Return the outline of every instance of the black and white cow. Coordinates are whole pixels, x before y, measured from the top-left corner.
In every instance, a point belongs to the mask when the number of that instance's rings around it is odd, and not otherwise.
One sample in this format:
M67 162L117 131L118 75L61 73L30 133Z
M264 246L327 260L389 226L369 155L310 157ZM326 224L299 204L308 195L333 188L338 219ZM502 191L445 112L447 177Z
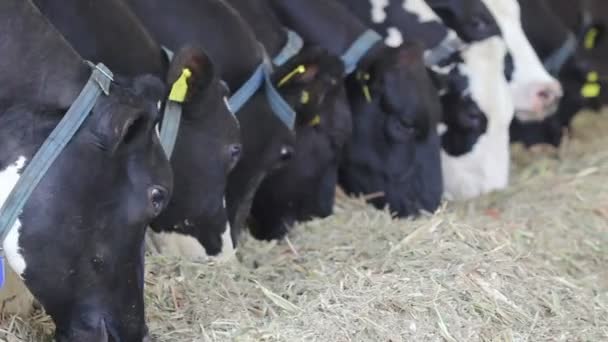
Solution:
M372 1L372 22L385 19L384 23L376 24L388 33L387 42L391 43L393 39L423 39L426 44L427 64L439 63L432 68L439 73L448 73L448 80L460 85L462 91L443 95L444 119L448 124L448 130L443 136L442 165L446 197L453 199L471 198L490 191L505 188L508 182L509 166L508 126L513 116L513 106L509 89L504 78L505 46L499 36L500 32L492 16L484 5L477 0L438 2L433 2L442 18L423 0L392 1L389 3ZM481 111L487 119L487 125L483 125L484 130L478 130L476 135L466 128L471 126L467 119L478 117L477 111ZM452 146L460 147L464 154L449 153ZM443 20L447 20L454 29L447 29ZM438 63L437 56L444 56L445 61ZM465 105L472 102L475 106Z
M515 104L516 116L521 122L539 121L552 114L556 111L560 100L563 94L563 90L560 83L548 73L532 47L525 34L521 22L521 10L517 0L482 0L495 18L499 26L512 58L513 66L513 72L509 82Z
M194 43L203 45L231 90L236 91L244 84L265 60L266 51L258 42L252 30L236 11L222 1L212 0L197 1L189 0L174 1L170 3L158 1L128 0L130 6L155 37L171 48L184 44ZM243 155L238 165L230 175L226 193L229 216L234 239L244 227L257 189L267 175L286 166L293 156L295 148L295 138L293 132L274 114L266 93L260 88L237 114L241 127L243 146ZM294 58L290 64L274 68L271 82L277 85L287 78L290 86L278 87L278 91L284 96L292 108L300 105L300 97L291 95L314 90L319 83L325 83L324 76L316 73L293 74L293 65L309 65L313 71L319 56L302 54Z
M150 224L153 229L152 240L161 252L185 256L194 259L202 259L208 255L217 258L224 258L232 255L234 250L225 206L224 197L228 174L235 166L242 151L238 122L227 106L227 89L220 81L214 66L202 49L191 46L183 46L170 61L161 46L149 34L122 0L35 0L34 2L83 57L90 60L103 62L113 70L122 74L135 76L146 73L154 74L166 81L169 90L186 68L191 74L188 79L188 96L182 107L182 117L174 149L170 159L175 177L174 193L167 207L160 216ZM163 107L168 105L163 100ZM120 41L115 40L120 35Z
M448 4L442 5L442 13L463 37L445 26L442 19L422 0L392 1L388 2L363 0L354 2L343 0L356 12L381 32L385 32L387 44L400 44L403 40L420 39L425 43L427 65L449 85L442 90L443 120L447 129L442 128L442 166L446 197L453 199L470 198L492 190L500 189L506 186L509 172L508 133L508 123L513 115L508 104L509 92L501 80L504 57L494 51L500 44L498 36L500 32L490 13L482 4L478 7L467 5L471 13L457 9L452 13ZM496 106L495 98L500 98L508 105ZM489 61L493 61L493 69L489 70ZM474 32L473 27L479 27L479 32ZM473 26L470 20L479 24ZM483 69L476 69L485 64ZM470 86L473 81L476 87Z
M584 107L585 99L581 94L586 84L586 78L590 71L585 69L577 51L582 44L580 35L570 29L552 10L554 3L544 0L520 0L521 14L521 22L527 37L537 53L553 76L558 77L564 89L564 94L556 114L548 117L539 122L521 122L516 117L511 126L511 140L515 142L521 142L528 146L536 144L547 144L558 146L562 140L562 133L569 127L574 115Z
M150 75L127 79L115 76L108 96L101 95L84 123L36 187L2 245L5 260L39 301L56 324L56 341L143 341L146 334L143 291L143 243L146 225L166 206L172 189L172 174L154 128L158 113L156 105L164 90L161 82ZM0 162L1 199L3 203L38 149L82 90L93 71L85 62L50 25L30 1L5 0L0 3L0 101L0 146L3 150Z
M304 221L316 217L326 217L332 213L337 183L338 167L345 143L349 140L352 129L351 115L341 81L344 70L341 60L337 57L315 52L319 57L314 65L304 65L287 61L289 69L297 70L303 68L299 77L316 77L322 82L317 82L316 89L309 88L303 92L297 89L291 96L297 96L300 102L307 102L296 107L298 122L296 126L296 142L294 156L285 167L270 174L262 183L255 196L249 226L254 237L267 240L282 238L289 228L297 221ZM277 56L290 44L295 43L297 39L283 27L268 3L264 0L253 2L249 0L227 0L229 4L234 7L249 24L259 40L265 47L270 56ZM319 47L305 45L298 51L293 51L299 55L309 54ZM290 87L288 82L280 88Z
M372 195L371 203L378 207L389 206L391 211L401 216L414 215L421 210L434 211L440 203L443 188L440 169L440 141L435 129L440 115L439 99L424 67L421 45L408 43L394 49L381 42L376 42L356 65L354 70L345 80L346 89L353 116L353 137L347 145L345 156L340 168L339 183L350 194L361 194ZM308 42L320 45L336 56L341 56L351 50L352 46L369 28L339 3L317 0L295 0L291 1L271 1L283 23L298 33Z
M394 0L386 2L380 1L358 0L354 1L342 0L340 1L362 20L384 36L386 45L397 47L405 40L411 41L418 40L422 42L425 47L425 59L427 67L432 75L440 95L443 109L442 121L445 125L445 131L441 133L442 148L448 155L460 156L470 152L480 135L484 133L487 127L487 117L479 108L472 99L470 93L468 76L461 73L457 66L461 60L460 51L465 45L455 33L438 20L423 0Z

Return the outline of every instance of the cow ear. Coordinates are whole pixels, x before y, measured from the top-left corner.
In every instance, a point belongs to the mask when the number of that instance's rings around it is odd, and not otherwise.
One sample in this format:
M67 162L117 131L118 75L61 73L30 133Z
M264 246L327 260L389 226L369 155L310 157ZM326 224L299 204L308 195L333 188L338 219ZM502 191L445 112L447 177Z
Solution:
M300 53L284 65L279 67L275 70L275 74L274 78L275 82L279 88L293 86L305 86L319 79L321 76L334 78L337 82L343 76L343 66L341 62L337 57L331 56L324 50L316 46L306 46Z
M92 121L91 128L98 140L99 146L113 154L122 146L129 145L135 142L143 141L153 127L158 117L158 104L164 93L165 84L155 76L147 75L135 77L128 93L137 100L125 103L121 100L122 96L104 97L96 104L93 111L97 120Z
M202 48L191 46L187 46L180 49L173 57L170 63L166 81L169 86L169 100L176 102L183 103L188 102L206 89L213 79L215 73L213 65L209 57Z

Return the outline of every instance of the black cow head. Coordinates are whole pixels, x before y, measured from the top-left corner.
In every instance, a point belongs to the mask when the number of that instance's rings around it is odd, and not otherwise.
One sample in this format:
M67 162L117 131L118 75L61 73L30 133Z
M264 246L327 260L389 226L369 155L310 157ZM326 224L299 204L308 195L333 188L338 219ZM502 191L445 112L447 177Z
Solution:
M237 114L240 123L243 145L243 153L241 159L234 170L230 173L226 190L226 199L229 218L232 228L232 237L235 244L249 216L255 193L261 183L268 174L284 167L293 158L295 147L295 135L273 112L264 91L260 90L253 96ZM275 76L279 79L286 77L290 71Z
M172 190L172 175L167 159L159 143L155 127L158 115L157 102L162 98L163 86L157 79L146 76L137 79L129 88L114 84L108 97L102 96L77 134L61 154L28 201L17 224L3 245L11 251L6 254L13 269L23 268L22 275L27 286L55 321L57 341L142 341L145 331L143 292L143 246L145 227L164 209ZM41 108L15 108L2 116L3 138L16 137L35 142L10 152L16 155L32 155L60 117L59 111ZM16 121L25 122L25 127L15 127ZM64 110L70 105L66 103L60 106Z
M353 113L353 136L347 147L344 160L340 169L340 183L348 193L369 195L375 197L371 202L379 208L388 204L391 210L401 216L416 214L421 210L434 211L439 204L442 193L442 183L439 152L440 148L436 128L440 114L439 100L423 64L421 46L406 43L398 48L389 48L383 47L373 52L359 64L358 69L346 81L348 95Z
M240 133L237 120L227 106L226 99L228 91L224 84L219 80L213 64L202 50L194 47L187 47L180 50L175 56L169 68L167 83L171 85L178 79L184 70L190 71L191 75L188 79L188 92L186 101L183 105L183 116L171 161L175 177L175 193L165 211L151 224L154 230L174 234L158 236L156 240L167 252L196 257L214 256L223 251L229 252L234 246L223 246L233 242L221 238L225 233L229 237L227 212L224 203L224 197L228 174L235 166L241 155ZM179 238L176 234L194 237L205 249L181 250L188 247L192 248L191 244L178 244Z
M262 184L256 195L252 209L251 232L258 239L280 239L295 221L307 220L313 217L324 217L331 214L337 181L337 168L343 147L349 137L352 128L351 117L342 89L343 66L341 60L314 48L303 52L277 71L278 74L288 74L288 78L275 78L280 91L289 102L293 104L298 116L297 120L295 153L293 159L287 163L286 167L273 173Z
M470 93L468 77L461 72L457 65L453 65L447 74L433 73L431 74L437 86L440 90L443 112L442 121L445 125L446 129L441 136L441 144L444 151L450 155L455 156L461 156L471 151L476 143L480 136L486 132L488 122L487 117L472 98Z
M450 28L454 29L463 40L467 42L480 41L488 38L492 36L500 34L500 30L493 16L481 0L425 0L432 8Z

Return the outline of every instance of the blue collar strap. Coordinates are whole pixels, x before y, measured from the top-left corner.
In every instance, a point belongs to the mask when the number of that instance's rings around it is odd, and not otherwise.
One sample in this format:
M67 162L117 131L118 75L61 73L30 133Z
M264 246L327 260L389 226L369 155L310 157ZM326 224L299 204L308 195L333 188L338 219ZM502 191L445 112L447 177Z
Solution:
M379 34L372 30L366 30L347 50L342 57L341 57L345 67L346 74L350 74L355 71L359 62L376 43L382 41L382 38Z
M425 51L424 56L425 65L428 67L437 66L441 64L444 61L448 59L456 53L460 51L464 44L457 36L451 36L449 33L437 46L431 49Z
M249 101L254 94L264 86L267 98L271 108L275 114L289 129L293 130L295 125L296 113L282 97L272 83L271 77L272 71L272 66L268 57L264 53L264 62L258 66L252 75L241 88L236 91L229 99L229 105L232 111L236 113Z
M93 68L92 75L81 92L62 119L31 160L2 206L0 210L0 242L4 241L6 236L17 220L30 196L48 170L76 133L90 113L101 94L109 95L110 86L113 80L113 74L102 64L93 65L89 63Z
M268 57L266 55L264 64L265 76L266 95L271 108L277 117L291 130L294 130L296 118L296 113L280 94L272 82L271 76L272 72L272 65Z
M568 59L573 56L577 49L578 45L578 40L575 34L569 33L566 40L559 49L553 52L550 56L545 59L544 64L545 68L550 74L554 76L558 76Z
M286 30L287 34L287 41L285 45L281 51L273 60L274 65L280 66L286 63L290 59L299 53L302 49L304 44L302 38L295 32L290 30Z
M251 76L237 91L233 93L229 100L229 105L231 109L234 113L238 113L242 108L251 98L262 86L264 82L265 73L263 64L260 64L255 70Z
M162 146L168 158L170 159L174 149L178 133L182 115L182 103L172 101L167 98L165 105L159 138ZM174 53L169 49L163 46L162 48L169 61L173 60Z

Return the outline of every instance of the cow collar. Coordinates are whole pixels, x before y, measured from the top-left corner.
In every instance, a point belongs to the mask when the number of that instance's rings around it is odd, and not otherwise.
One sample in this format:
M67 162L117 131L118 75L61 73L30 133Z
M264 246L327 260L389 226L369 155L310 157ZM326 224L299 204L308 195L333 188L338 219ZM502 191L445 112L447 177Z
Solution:
M355 71L360 61L376 43L382 41L382 37L376 32L370 29L369 29L364 32L356 39L342 56L341 58L344 64L346 74L350 74Z
M425 64L429 67L437 66L441 66L455 54L460 52L464 45L464 44L458 37L454 35L448 34L438 45L431 49L426 50L424 54L424 58Z
M236 114L257 91L263 87L268 101L272 110L277 117L291 130L295 128L296 113L282 97L273 85L271 77L273 66L263 46L260 44L264 56L264 60L256 69L251 76L230 98L228 102L231 109Z
M278 55L274 57L273 61L274 65L279 66L283 65L290 59L299 53L302 49L304 44L302 38L295 32L291 30L286 30L287 34L287 41L285 45L281 51Z
M545 59L544 64L546 70L552 75L556 77L558 76L568 59L574 55L578 47L579 41L574 33L569 32L567 38L561 47L556 50L549 56Z
M32 193L56 159L74 136L90 113L101 94L109 95L110 86L113 81L113 73L102 63L95 65L87 61L88 65L92 67L92 74L84 87L63 118L51 133L33 157L0 209L0 242L4 241L8 233L15 223ZM0 243L0 258L4 252ZM3 263L0 266L3 272Z

